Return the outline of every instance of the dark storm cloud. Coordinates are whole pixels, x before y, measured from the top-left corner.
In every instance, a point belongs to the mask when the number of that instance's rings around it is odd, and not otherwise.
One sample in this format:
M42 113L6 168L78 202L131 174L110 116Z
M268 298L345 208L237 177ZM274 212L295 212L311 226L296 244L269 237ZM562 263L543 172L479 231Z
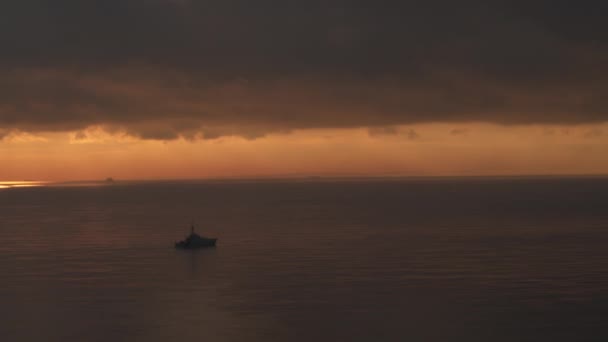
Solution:
M437 1L303 1L72 0L6 0L0 11L0 127L27 130L73 130L96 124L121 127L142 138L158 139L235 134L255 138L268 132L317 127L387 126L420 122L483 121L501 123L578 123L608 120L608 33L608 5L599 1Z

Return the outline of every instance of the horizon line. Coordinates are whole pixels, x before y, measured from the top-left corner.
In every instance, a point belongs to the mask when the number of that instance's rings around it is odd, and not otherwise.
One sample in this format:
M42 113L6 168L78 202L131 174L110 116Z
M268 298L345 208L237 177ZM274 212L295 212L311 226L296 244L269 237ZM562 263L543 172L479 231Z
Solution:
M387 180L410 179L456 179L479 178L604 178L608 177L608 173L594 173L552 174L541 173L537 174L500 174L456 175L360 175L352 174L330 175L326 174L312 175L262 175L215 177L187 178L128 178L122 179L114 177L109 177L102 179L78 179L56 180L39 180L35 179L13 180L0 180L0 185L7 185L19 183L34 183L57 184L82 183L96 183L151 182L177 182L200 181L278 181L301 180L313 181L316 180L333 180L337 181L342 180Z

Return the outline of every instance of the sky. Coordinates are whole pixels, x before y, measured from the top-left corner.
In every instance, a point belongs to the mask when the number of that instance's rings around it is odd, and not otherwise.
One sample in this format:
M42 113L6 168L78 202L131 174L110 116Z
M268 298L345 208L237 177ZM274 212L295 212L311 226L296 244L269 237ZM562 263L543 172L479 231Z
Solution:
M608 174L608 126L608 3L603 1L527 0L279 1L217 0L6 0L0 12L0 180L153 179L312 176L431 176L560 174Z

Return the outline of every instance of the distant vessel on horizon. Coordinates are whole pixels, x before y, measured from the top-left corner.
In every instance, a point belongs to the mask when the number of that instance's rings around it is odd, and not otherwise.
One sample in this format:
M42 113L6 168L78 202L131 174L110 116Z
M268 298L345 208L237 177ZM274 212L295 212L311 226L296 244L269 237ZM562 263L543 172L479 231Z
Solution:
M183 240L175 243L175 249L195 249L209 247L215 247L216 245L217 238L210 238L204 237L199 235L194 232L194 225L191 225L191 231L190 235Z

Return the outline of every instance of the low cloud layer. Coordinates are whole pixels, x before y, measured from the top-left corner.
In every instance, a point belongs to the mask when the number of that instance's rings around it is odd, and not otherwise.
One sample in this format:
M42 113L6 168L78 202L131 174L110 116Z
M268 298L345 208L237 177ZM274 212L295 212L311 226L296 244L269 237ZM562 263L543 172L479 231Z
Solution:
M239 135L253 139L268 133L305 128L387 126L429 122L457 122L476 121L506 124L547 123L572 124L608 121L608 21L608 5L597 0L574 4L570 1L404 1L396 3L380 1L312 1L304 2L124 0L70 1L14 0L2 5L0 39L0 130L53 131L79 130L92 125L100 125L146 139L213 138L225 135Z

